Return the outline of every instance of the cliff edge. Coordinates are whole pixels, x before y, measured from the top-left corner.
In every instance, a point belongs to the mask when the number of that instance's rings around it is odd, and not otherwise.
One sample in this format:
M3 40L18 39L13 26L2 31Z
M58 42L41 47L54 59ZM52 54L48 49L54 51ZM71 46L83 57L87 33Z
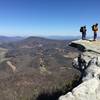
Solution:
M100 40L95 41L87 40L79 40L75 41L72 41L69 45L77 48L83 51L85 51L73 60L73 67L77 68L78 69L82 72L82 80L81 84L76 87L70 92L69 92L66 94L60 97L59 96L59 100L100 100Z

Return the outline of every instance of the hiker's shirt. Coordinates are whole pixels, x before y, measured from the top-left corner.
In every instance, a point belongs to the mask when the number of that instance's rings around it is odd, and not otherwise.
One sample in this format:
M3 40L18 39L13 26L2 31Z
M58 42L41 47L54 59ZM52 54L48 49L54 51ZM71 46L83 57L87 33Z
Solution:
M83 33L86 33L87 29L86 31L86 28L83 28Z
M97 32L98 31L98 27L94 26L94 32Z

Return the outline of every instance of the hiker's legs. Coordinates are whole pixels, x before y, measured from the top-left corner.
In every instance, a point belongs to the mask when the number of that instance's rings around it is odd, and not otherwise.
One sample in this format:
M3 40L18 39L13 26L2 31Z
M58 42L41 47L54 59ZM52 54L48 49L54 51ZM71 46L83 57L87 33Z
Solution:
M97 33L95 31L94 33L94 41L95 41L97 37Z
M82 40L84 40L84 33L82 33Z
M84 39L86 39L86 33L84 33Z
M82 40L85 40L86 38L86 33L82 33Z

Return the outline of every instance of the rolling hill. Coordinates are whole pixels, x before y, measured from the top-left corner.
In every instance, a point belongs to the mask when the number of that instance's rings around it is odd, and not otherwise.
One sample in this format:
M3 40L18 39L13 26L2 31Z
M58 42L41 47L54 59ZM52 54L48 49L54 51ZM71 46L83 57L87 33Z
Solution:
M72 61L74 57L78 56L78 55L80 52L76 49L69 46L68 45L70 41L60 40L54 40L37 37L28 37L28 38L16 42L4 43L0 45L1 49L0 54L1 52L0 59L0 82L1 80L0 87L0 98L3 100L13 100L14 97L14 100L44 100L42 99L50 100L54 100L58 99L59 95L69 90L77 84L72 84L78 81L80 77L80 72L72 67Z

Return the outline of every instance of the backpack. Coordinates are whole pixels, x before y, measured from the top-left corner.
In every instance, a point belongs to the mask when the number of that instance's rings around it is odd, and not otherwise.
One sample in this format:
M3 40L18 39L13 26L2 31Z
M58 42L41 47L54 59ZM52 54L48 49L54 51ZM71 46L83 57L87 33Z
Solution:
M83 27L81 27L80 30L80 32L83 32Z
M98 31L98 27L95 25L93 25L92 28L93 31Z
M92 29L94 31L95 24L94 26L93 24Z

